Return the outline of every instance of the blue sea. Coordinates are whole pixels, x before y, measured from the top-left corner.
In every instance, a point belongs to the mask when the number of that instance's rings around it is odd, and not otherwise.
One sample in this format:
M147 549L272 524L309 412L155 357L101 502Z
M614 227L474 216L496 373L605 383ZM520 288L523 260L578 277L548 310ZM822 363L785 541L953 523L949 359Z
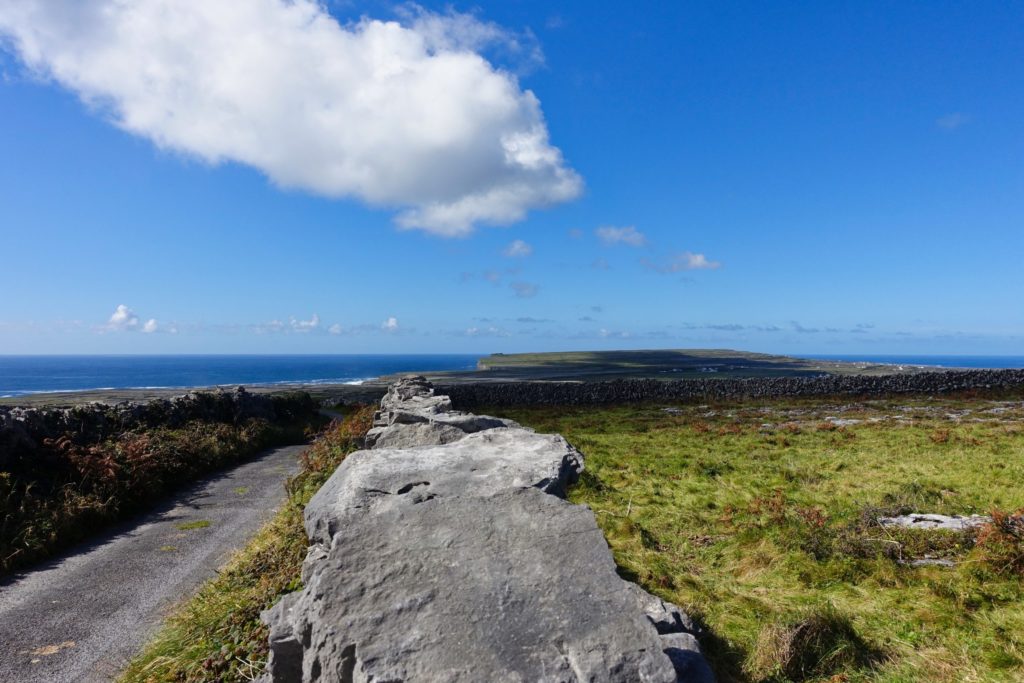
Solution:
M801 358L824 360L910 366L927 366L944 368L979 369L1001 369L1024 368L1024 356L925 355L800 355Z
M134 388L181 388L246 385L356 383L397 372L463 370L475 368L479 355L181 355L171 356L112 355L108 356L0 356L0 398L36 393Z
M475 368L479 355L181 355L171 356L112 355L108 356L0 356L0 397L12 397L35 393L135 388L183 388L249 385L358 383L381 376L400 372L466 370ZM840 355L811 355L804 358L911 366L931 366L947 368L1024 368L1024 356Z

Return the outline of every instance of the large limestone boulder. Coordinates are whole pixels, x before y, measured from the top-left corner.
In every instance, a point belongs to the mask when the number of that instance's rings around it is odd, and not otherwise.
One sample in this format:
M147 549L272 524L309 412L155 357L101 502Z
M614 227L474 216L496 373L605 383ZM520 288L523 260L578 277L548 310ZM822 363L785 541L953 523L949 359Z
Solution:
M328 544L349 516L416 504L437 497L468 496L488 496L503 490L531 487L559 496L576 480L583 467L583 457L560 435L542 435L521 429L502 428L478 432L446 445L398 449L377 449L352 453L341 465L310 502L305 512L307 534L313 541Z
M390 507L371 514L349 516L335 534L329 556L317 564L302 595L279 604L268 617L272 627L274 681L501 681L676 682L677 672L665 649L683 650L675 642L666 644L639 606L634 590L616 574L614 562L592 512L531 487L503 492L490 497L438 497L415 505Z

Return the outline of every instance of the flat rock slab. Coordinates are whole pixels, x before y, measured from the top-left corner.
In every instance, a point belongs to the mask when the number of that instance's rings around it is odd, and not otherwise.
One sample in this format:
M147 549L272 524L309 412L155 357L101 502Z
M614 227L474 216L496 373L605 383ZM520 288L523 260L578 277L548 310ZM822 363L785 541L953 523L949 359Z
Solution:
M956 515L952 516L933 514L914 513L892 517L883 517L878 520L882 526L894 526L917 529L961 531L965 531L982 526L991 522L991 517L980 515L962 516Z
M87 543L74 548L67 555L15 576L0 586L0 681L15 683L87 683L112 681L158 628L169 609L215 573L216 568L254 533L285 499L284 480L298 470L298 457L306 446L289 446L268 451L237 467L213 475L178 494L154 512L117 527Z
M506 489L532 487L563 497L568 486L575 482L582 467L582 455L559 435L541 435L522 429L502 429L473 433L451 444L403 449L376 449L357 452L347 457L306 508L306 530L311 540L330 545L333 534L348 524L347 518L353 515L374 513L394 507L408 506L437 497L468 496L488 496Z
M613 559L591 511L529 487L485 497L439 497L414 505L384 509L373 514L349 516L336 533L331 553L312 569L306 590L287 599L271 613L274 681L509 681L676 682L677 672L666 650L685 660L687 643L678 637L666 643L638 605L635 589L617 576ZM283 647L292 638L294 647Z

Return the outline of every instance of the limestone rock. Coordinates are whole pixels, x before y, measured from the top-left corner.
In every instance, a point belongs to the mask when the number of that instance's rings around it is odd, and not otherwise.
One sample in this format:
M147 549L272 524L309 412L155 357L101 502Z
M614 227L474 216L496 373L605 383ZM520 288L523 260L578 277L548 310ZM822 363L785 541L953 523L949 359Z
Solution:
M436 395L431 384L421 377L415 376L405 378L392 385L381 401L380 410L376 413L373 427L366 436L367 448L405 448L424 445L439 445L458 440L466 434L499 427L519 427L514 421L488 416L483 416L453 411L449 397Z
M633 595L636 602L641 611L655 627L659 634L687 633L698 636L699 630L690 617L676 606L649 593L636 584L626 583L627 587Z
M517 681L670 682L678 679L671 657L662 651L679 645L665 640L636 607L636 595L616 574L614 562L591 511L531 488L502 492L490 497L438 497L415 505L391 507L373 514L350 515L337 532L328 559L317 565L302 596L282 603L267 615L272 627L273 681ZM294 652L302 646L301 678L295 676Z
M469 496L486 496L505 489L535 487L545 492L563 496L568 486L575 482L583 466L583 459L579 452L558 435L541 435L521 429L493 429L468 435L458 441L444 445L402 449L378 449L352 453L341 465L311 500L305 511L306 529L310 538L328 544L350 515L415 504L436 497Z
M897 526L918 529L934 529L956 531L965 531L991 522L991 517L980 515L961 516L957 515L951 516L932 514L913 513L894 517L881 517L878 521L881 526Z
M691 633L673 633L660 636L663 651L670 659L674 667L679 681L684 681L688 683L715 683L715 677L702 653L697 639Z

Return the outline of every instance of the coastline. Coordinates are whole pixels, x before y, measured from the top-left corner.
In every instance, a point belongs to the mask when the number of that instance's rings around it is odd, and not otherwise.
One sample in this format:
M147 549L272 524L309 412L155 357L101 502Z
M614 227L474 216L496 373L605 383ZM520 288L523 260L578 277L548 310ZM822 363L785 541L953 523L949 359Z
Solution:
M313 372L326 370L324 379L225 382L186 384L193 377L164 372L161 379L183 382L174 386L113 386L60 390L43 389L0 394L0 407L68 407L93 403L144 402L175 397L194 391L232 391L241 386L254 393L268 394L304 391L320 402L375 402L396 378L413 374L421 375L438 385L487 385L503 383L586 383L622 380L656 380L661 381L750 379L912 375L923 373L963 372L982 368L884 362L882 357L858 360L835 357L802 358L722 349L686 349L525 354L495 354L477 359L476 367L455 369L422 367L425 356L404 358L402 364L410 370L397 370L393 361L389 365L358 368L363 371L386 370L374 376L360 375L357 370L347 377L334 374L339 368L314 368ZM933 360L969 359L947 356ZM156 379L142 373L136 379ZM884 360L911 360L890 356ZM1017 356L997 360L1018 360ZM119 379L132 376L126 372Z
M348 382L333 384L312 382L308 383L240 384L185 387L137 387L88 389L68 391L54 391L27 393L15 396L0 397L0 407L31 407L36 408L71 407L95 403L114 404L127 401L136 402L145 402L158 399L168 399L193 392L210 391L232 391L239 387L244 387L246 391L263 394L285 393L293 391L306 391L316 400L320 401L338 396L354 402L364 395L375 401L386 389L388 383L383 377L368 380L360 380L358 384Z

